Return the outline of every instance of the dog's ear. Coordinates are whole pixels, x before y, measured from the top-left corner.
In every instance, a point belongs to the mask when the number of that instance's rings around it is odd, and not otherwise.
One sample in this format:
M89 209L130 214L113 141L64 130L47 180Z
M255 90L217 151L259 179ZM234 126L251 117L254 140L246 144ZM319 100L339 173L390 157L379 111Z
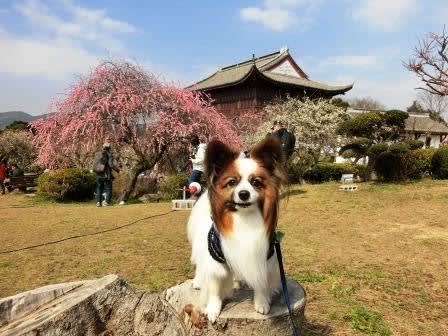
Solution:
M272 172L280 167L282 167L285 161L285 159L281 148L281 144L278 138L272 136L267 138L259 143L252 149L250 153L250 157L254 159L262 162L263 166L267 169Z
M236 150L217 140L212 140L207 146L205 158L206 171L209 178L213 183L213 177L220 174L225 168L239 156L239 152Z

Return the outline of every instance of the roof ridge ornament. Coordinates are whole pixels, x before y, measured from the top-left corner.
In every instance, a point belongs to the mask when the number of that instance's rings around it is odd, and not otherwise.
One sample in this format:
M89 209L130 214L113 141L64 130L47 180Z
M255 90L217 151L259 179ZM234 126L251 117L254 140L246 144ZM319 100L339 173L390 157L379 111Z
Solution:
M288 46L286 45L285 45L280 48L280 52L281 54L284 53L288 52L289 50Z

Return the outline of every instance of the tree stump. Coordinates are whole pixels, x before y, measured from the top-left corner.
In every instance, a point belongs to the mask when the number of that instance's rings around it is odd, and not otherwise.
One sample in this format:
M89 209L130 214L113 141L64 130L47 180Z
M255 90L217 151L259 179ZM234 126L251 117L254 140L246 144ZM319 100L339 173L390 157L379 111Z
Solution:
M47 286L6 298L0 300L0 336L25 335L41 336L66 335L71 336L84 335L113 336L117 335L144 336L238 335L287 335L291 332L286 308L279 297L275 299L270 314L265 316L254 312L251 301L252 292L247 289L237 290L233 298L226 303L217 323L213 324L206 321L199 329L180 311L187 304L199 305L197 301L199 293L191 287L191 279L162 293L149 293L132 288L122 279L115 275L109 275L99 279L74 282ZM298 325L302 322L305 306L305 293L297 283L289 280L288 286Z
M192 322L184 319L187 331L187 335L195 335L193 336L206 335L214 336L221 335L243 336L256 335L283 336L291 334L291 327L287 308L284 302L282 292L274 296L270 311L268 315L263 315L256 312L253 306L253 290L243 287L234 291L233 297L224 302L223 309L218 319L215 324L207 323L200 328L194 326ZM192 279L173 287L165 291L165 298L177 311L181 311L186 305L190 304L196 307L200 307L199 296L200 291L192 288ZM287 279L287 284L296 324L300 330L304 315L306 300L305 293L302 287L297 283L291 279Z

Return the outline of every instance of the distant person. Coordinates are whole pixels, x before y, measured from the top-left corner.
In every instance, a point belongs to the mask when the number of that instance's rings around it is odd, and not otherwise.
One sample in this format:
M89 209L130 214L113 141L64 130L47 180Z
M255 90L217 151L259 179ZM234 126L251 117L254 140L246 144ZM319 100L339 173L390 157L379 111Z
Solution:
M7 162L6 158L2 157L0 157L0 192L1 194L5 194L6 193L5 180L7 176Z
M294 134L286 129L285 124L282 120L275 120L273 126L271 135L276 137L280 140L283 153L286 161L293 153L295 149L295 145L296 139Z
M96 152L93 167L93 171L96 175L96 181L97 203L97 207L101 207L103 205L108 206L111 204L112 188L112 181L114 178L112 172L112 170L118 173L119 171L115 165L111 151L110 143L104 143L102 152ZM104 203L103 200L103 193L106 194Z
M206 145L205 143L201 143L197 135L193 135L190 140L190 144L189 147L190 151L190 155L189 159L192 163L192 170L189 177L188 182L190 184L194 182L200 183L201 177L205 169L204 164Z
M11 176L14 177L19 177L24 175L24 171L20 168L16 165L18 164L12 164L11 167Z

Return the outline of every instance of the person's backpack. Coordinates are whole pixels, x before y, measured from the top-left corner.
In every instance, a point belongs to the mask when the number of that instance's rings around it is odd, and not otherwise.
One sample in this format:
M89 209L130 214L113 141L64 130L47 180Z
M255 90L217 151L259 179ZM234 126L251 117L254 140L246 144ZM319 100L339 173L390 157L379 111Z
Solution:
M101 158L97 160L93 169L94 172L97 173L104 173L106 169L106 164L103 157L101 157Z
M97 162L93 170L96 173L104 173L105 169L105 164L101 163L102 162Z

